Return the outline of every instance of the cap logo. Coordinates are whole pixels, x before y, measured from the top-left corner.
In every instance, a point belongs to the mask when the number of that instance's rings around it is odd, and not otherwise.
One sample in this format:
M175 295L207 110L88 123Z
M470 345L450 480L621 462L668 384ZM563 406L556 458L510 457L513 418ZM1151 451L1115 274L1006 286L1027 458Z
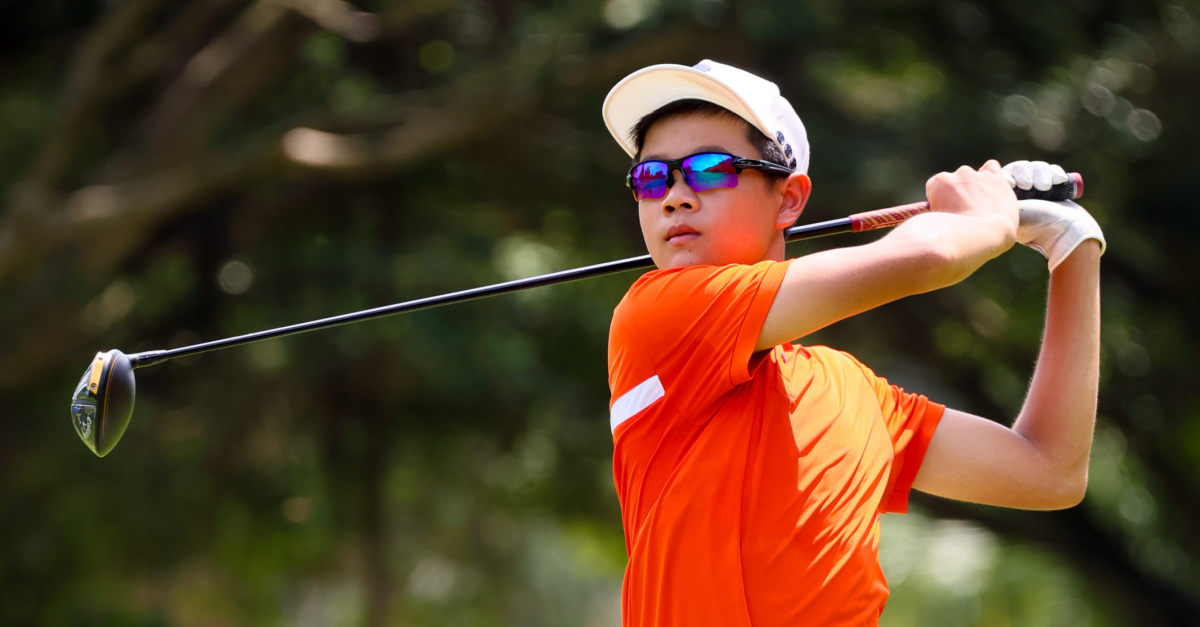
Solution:
M710 72L710 66L704 63L700 63L692 67L702 72Z

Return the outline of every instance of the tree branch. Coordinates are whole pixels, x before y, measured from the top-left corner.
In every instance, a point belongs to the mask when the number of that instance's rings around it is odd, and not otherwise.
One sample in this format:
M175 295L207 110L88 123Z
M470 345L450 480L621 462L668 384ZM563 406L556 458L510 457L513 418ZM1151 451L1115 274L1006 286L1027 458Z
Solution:
M54 187L73 160L86 127L105 98L110 78L110 64L121 50L132 45L135 38L143 32L147 21L163 0L131 0L109 15L82 44L75 56L55 115L61 121L53 129L32 169L29 177L31 184L50 189Z
M277 135L232 150L211 151L160 172L113 183L95 185L67 194L36 191L40 196L22 201L44 207L44 211L6 214L0 221L0 287L51 259L67 254L72 263L97 280L133 251L156 226L199 205L202 200L255 185L269 185L301 170L366 177L385 175L480 136L538 105L541 94L523 79L532 69L515 55L513 60L465 76L455 86L401 96L404 101L423 104L397 108L390 113L347 125L365 128L382 121L395 123L370 133L342 135L289 124ZM0 389L16 387L34 378L84 339L78 329L65 330L60 319L51 324L39 313L53 307L54 289L41 289L42 301L22 308L25 316L0 325L0 346L13 347L19 342L34 342L43 361L31 364L24 351L4 349L0 354ZM628 43L595 58L594 65L585 68L575 89L611 82L644 58L675 56L703 40L703 31L683 29ZM346 118L325 112L302 115L308 121L335 120L346 124Z

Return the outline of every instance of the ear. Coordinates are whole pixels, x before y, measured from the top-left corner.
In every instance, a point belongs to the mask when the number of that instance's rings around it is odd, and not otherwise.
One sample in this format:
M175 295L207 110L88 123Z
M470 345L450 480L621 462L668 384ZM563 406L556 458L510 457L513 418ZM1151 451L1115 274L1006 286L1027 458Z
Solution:
M811 181L807 175L802 173L796 173L790 175L780 183L781 203L779 207L775 225L776 229L784 229L792 226L801 214L811 193Z

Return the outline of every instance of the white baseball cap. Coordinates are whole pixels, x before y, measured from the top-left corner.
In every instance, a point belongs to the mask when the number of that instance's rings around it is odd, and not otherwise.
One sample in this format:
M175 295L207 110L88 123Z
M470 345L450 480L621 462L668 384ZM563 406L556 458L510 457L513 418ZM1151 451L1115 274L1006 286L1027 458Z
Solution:
M809 146L804 126L790 103L782 97L776 84L743 70L709 60L705 60L691 67L675 64L658 64L641 69L625 77L612 88L602 106L603 117L610 132L625 151L633 158L638 150L629 134L643 117L672 102L684 99L698 99L718 105L740 116L775 142L797 173L806 173L809 163Z

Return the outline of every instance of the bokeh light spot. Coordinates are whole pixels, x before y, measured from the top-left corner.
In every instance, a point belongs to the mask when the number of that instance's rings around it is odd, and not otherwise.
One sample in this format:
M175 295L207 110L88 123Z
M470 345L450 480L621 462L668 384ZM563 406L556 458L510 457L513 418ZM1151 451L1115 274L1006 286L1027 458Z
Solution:
M419 51L420 65L427 71L434 74L447 72L455 65L455 52L453 47L449 42L442 40L434 40L423 45Z
M231 295L239 295L245 293L251 286L253 282L253 273L250 267L244 262L237 260L232 260L225 263L218 272L217 283L222 290Z
M297 523L302 523L310 519L314 511L312 498L304 496L292 496L284 501L281 508L284 518L290 522Z

